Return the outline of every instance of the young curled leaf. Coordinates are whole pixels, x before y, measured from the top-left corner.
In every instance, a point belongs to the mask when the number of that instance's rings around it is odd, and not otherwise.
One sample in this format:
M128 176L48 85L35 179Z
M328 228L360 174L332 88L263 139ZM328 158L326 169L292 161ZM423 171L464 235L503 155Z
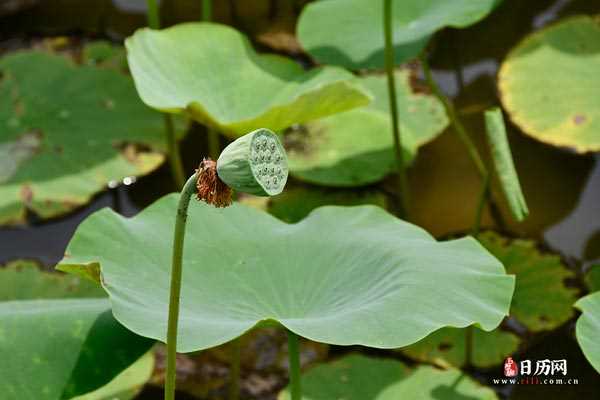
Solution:
M520 184L511 153L503 117L501 110L498 107L485 111L486 131L495 168L505 197L508 203L512 215L517 221L521 221L526 218L529 212Z

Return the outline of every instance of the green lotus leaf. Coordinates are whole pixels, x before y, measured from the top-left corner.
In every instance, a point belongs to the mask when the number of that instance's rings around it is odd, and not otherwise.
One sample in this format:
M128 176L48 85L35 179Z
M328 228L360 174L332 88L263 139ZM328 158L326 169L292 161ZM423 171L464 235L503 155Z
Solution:
M583 312L577 321L576 326L576 338L584 354L592 366L600 373L600 342L598 339L600 336L600 293L597 292L586 296L578 300L575 306Z
M383 1L368 2L361 0L322 0L306 5L300 17L297 28L298 39L305 50L320 63L338 65L351 69L382 68L384 64ZM395 60L397 64L413 59L423 50L430 36L438 30L447 26L461 28L473 24L488 15L500 1L496 0L456 0L452 1L442 0L398 0L392 2L392 19Z
M105 40L101 40L88 43L83 47L81 56L83 64L99 66L117 69L118 70L127 71L127 61L124 47L115 45Z
M459 370L452 369L446 370L440 370L427 366L421 366L412 371L401 362L393 360L372 358L356 354L352 354L328 364L318 365L304 374L302 380L303 400L330 400L334 399L355 400L396 400L400 399L445 400L474 399L497 400L494 390L482 386ZM278 400L289 400L290 396L287 388L279 395Z
M275 321L301 336L319 342L342 345L358 344L381 348L393 348L407 345L444 326L464 326L477 323L487 330L494 329L508 311L514 283L513 277L505 275L502 265L471 238L439 243L422 229L397 219L379 208L371 206L318 208L299 224L286 224L263 212L237 204L220 210L196 201L190 208L184 255L178 351L187 352L209 348L232 340L258 324ZM106 208L93 214L81 224L67 249L67 256L57 268L67 270L73 265L100 264L103 285L109 294L116 318L133 332L165 341L169 293L171 240L178 196L169 194L133 218L127 219Z
M437 365L462 367L465 363L465 355L466 329L444 328L431 334L424 339L403 349L402 352L414 359L433 363ZM485 368L500 364L507 356L517 351L520 343L520 338L514 334L497 329L490 332L486 332L479 329L473 329L472 344L472 365L481 368Z
M289 59L274 55L260 55L255 52L247 38L232 28L214 23L186 23L159 31L142 28L126 41L129 65L142 100L151 107L173 113L187 112L194 119L232 137L263 127L278 131L296 123L301 123L367 104L370 100L368 94L352 83L353 75L341 69L330 67L304 71L300 65Z
M393 136L390 119L386 78L381 75L374 75L360 78L360 83L374 95L374 100L369 106L355 109L311 122L287 134L286 139L290 170L293 176L308 182L331 186L350 187L377 182L396 168L395 154L393 147ZM433 139L444 130L448 123L447 117L443 107L438 99L430 95L413 93L410 84L410 74L408 70L396 71L396 87L404 156L407 163L413 159L419 147Z
M0 390L5 400L64 400L95 390L111 381L121 380L120 387L125 388L124 378L114 377L134 362L152 346L153 342L133 334L124 328L111 316L109 300L97 297L107 296L101 288L75 276L41 271L35 262L24 260L17 260L0 269L0 371ZM102 399L99 397L84 397L80 400ZM139 365L134 375L141 379Z
M498 83L503 104L514 123L520 127L523 132L539 140L552 145L569 147L578 152L600 151L600 102L597 89L600 84L600 76L597 72L600 68L600 25L597 18L586 16L577 16L557 23L528 36L510 52L500 68Z
M486 232L478 236L482 245L504 264L507 272L516 276L516 285L511 307L510 315L531 331L551 330L561 325L573 316L572 306L575 302L577 297L577 289L566 286L566 280L575 278L575 273L564 266L559 255L543 253L538 250L534 241L522 239L510 240L492 232Z
M119 324L111 315L109 301L105 299L43 299L0 302L0 356L2 363L0 369L0 388L6 400L63 400L95 390L108 382L148 350L153 342L133 334ZM44 334L31 334L36 332Z
M287 189L280 195L269 199L267 209L270 214L285 222L292 223L298 222L310 214L311 211L321 206L328 205L335 205L348 206L368 204L375 205L385 209L387 205L387 201L386 197L383 193L375 191L337 190L313 188L299 188Z
M585 282L590 292L600 291L600 264L595 264L590 266L584 277Z
M558 255L540 253L534 241L521 239L510 240L492 232L484 232L477 237L486 249L503 263L507 272L516 276L516 284L511 306L510 314L531 332L554 329L569 320L573 315L572 306L576 299L577 290L566 286L565 280L575 278L575 274L563 265ZM419 360L434 362L441 365L463 366L465 359L465 330L445 328L434 333L417 343L404 349L405 353ZM520 339L511 333L498 330L491 332L484 332L478 329L473 330L473 365L480 367L487 367L498 364L506 357L517 350Z
M0 224L24 222L26 209L33 211L43 218L58 216L88 202L94 194L102 190L111 181L121 181L124 177L143 175L157 168L164 160L163 118L140 102L130 78L113 70L88 66L76 66L64 57L35 51L16 52L0 60L0 120L3 124L0 133Z
M529 213L528 209L514 164L506 132L502 111L498 108L493 108L485 112L486 131L497 176L513 217L518 221L522 221Z
M96 390L87 394L70 399L72 400L128 400L132 399L138 394L141 389L150 379L154 370L155 362L154 356L152 350L143 356L137 361L118 375L111 381L107 384Z
M0 270L0 301L22 300L29 299L54 299L59 298L104 297L106 294L99 285L92 283L77 276L60 273L51 273L41 271L39 265L33 261L27 260L18 260L9 263Z

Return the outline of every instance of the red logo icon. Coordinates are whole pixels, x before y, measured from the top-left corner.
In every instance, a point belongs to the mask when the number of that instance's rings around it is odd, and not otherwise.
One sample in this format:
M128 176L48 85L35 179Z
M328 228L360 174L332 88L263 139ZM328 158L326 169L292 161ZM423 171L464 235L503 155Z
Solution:
M510 357L509 357L505 360L504 365L504 376L509 377L513 377L517 375L518 373L518 368L516 362L514 362L512 358Z

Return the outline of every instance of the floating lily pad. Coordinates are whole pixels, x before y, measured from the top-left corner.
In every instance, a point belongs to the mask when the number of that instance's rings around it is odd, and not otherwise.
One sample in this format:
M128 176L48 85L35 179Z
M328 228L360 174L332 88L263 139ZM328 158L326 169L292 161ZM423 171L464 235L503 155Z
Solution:
M164 159L163 118L141 103L129 78L113 70L88 66L76 66L64 57L40 52L28 51L15 53L0 59L0 171L0 224L24 222L26 208L45 218L58 216L86 203L110 181L119 181L126 177L146 174L158 167Z
M598 339L600 336L600 293L594 293L578 300L575 306L583 312L577 321L576 326L576 334L577 340L584 354L592 366L600 373L600 342Z
M210 23L186 23L159 31L142 28L126 41L129 65L142 100L151 107L164 111L178 113L186 111L193 118L227 135L235 137L262 127L277 130L367 104L371 99L362 89L351 82L353 75L335 67L318 68L307 72L298 63L280 56L257 54L245 36L227 26Z
M397 219L379 208L371 206L319 208L298 224L288 225L263 212L237 204L219 211L204 203L194 202L190 208L185 248L178 350L187 352L209 348L230 341L261 322L275 321L301 336L319 342L342 345L359 344L380 348L393 348L407 345L444 326L464 327L476 322L487 330L494 329L508 311L514 285L514 277L505 275L502 265L471 238L438 243L422 229ZM109 294L116 318L135 333L164 341L166 334L170 274L171 242L164 239L172 233L178 195L168 195L129 220L106 208L93 214L81 224L67 249L65 257L58 268L65 271L87 265L100 267L103 285Z
M444 328L431 334L424 339L401 350L407 355L418 360L430 362L444 366L455 366L459 367L464 365L466 352L465 346L466 338L466 329ZM477 367L484 368L500 364L506 356L518 350L520 338L514 334L497 329L491 332L486 332L479 329L473 329L472 344L472 364Z
M87 43L82 50L82 63L85 64L113 68L124 71L128 70L126 55L124 47L116 45L103 40Z
M139 393L141 389L151 378L155 364L154 354L151 350L143 356L137 361L118 375L111 381L101 388L90 393L72 398L71 400L126 400L133 399Z
M308 182L332 186L355 186L377 182L396 168L392 129L390 120L386 78L378 74L361 78L360 83L374 95L374 100L369 106L348 111L309 123L287 134L286 141L290 169L293 176ZM404 70L396 72L396 87L404 156L407 164L413 159L419 146L429 142L444 130L448 122L443 106L438 99L430 95L415 93L411 89L409 71Z
M600 151L600 102L597 89L600 85L600 76L597 72L600 68L600 23L595 17L577 16L550 26L528 36L510 52L500 69L498 82L502 101L512 120L527 134L546 143L573 148L578 152Z
M598 291L600 290L600 264L597 264L590 266L584 278L586 285L591 292Z
M287 189L280 195L270 198L267 206L268 212L283 221L290 223L294 223L299 221L306 217L313 210L321 206L328 205L339 205L348 206L368 204L375 205L385 209L387 204L386 196L383 193L375 191L369 191L359 192L355 190L330 190L298 187L300 188Z
M96 284L94 284L77 276L60 273L51 273L40 271L39 265L33 261L25 260L17 260L9 263L0 269L0 301L5 301L31 299L79 298L84 297L102 297L106 296L105 292Z
M486 131L497 176L513 217L518 221L522 221L529 213L528 209L514 164L506 132L502 111L498 107L485 111Z
M297 35L304 49L320 63L338 65L352 69L379 68L384 66L383 1L343 0L323 0L308 4L304 9L298 22ZM496 0L456 0L452 1L442 0L397 0L392 2L392 19L395 62L398 64L414 58L423 50L430 36L438 30L447 26L459 28L473 24L488 15L500 1Z
M124 378L115 377L148 350L153 342L133 334L124 328L111 316L108 299L96 298L107 296L101 288L75 276L41 271L35 262L19 260L0 268L0 366L0 390L6 400L63 400L95 390L113 379L121 382L119 387L126 388ZM127 374L130 380L135 376L141 380L139 364L134 371ZM81 400L101 399L101 397L83 397ZM37 331L44 334L30 334ZM80 297L95 297L89 299Z
M502 262L507 272L516 275L516 286L512 301L510 314L531 331L550 330L555 328L567 321L573 316L572 306L577 297L577 289L566 286L566 280L575 278L574 272L568 269L562 264L560 256L553 254L543 253L538 250L534 241L522 239L510 240L492 232L485 232L478 237L483 246Z
M361 355L353 354L331 363L317 366L305 373L302 378L303 400L330 400L334 399L353 400L389 400L408 399L435 400L484 399L497 399L493 390L482 386L460 371L455 369L445 370L440 370L427 366L422 366L410 371L403 363L394 360L371 358ZM287 389L279 395L278 400L287 400L291 399Z

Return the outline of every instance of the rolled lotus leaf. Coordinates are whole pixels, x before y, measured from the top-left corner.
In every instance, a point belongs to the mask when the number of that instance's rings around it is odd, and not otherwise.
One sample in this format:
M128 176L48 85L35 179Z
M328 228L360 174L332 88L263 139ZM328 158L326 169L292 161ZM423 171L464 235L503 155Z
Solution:
M220 179L235 190L259 196L273 196L281 193L286 183L288 175L288 166L286 153L276 134L267 129L261 128L239 138L227 146L223 151L217 161L217 173Z

